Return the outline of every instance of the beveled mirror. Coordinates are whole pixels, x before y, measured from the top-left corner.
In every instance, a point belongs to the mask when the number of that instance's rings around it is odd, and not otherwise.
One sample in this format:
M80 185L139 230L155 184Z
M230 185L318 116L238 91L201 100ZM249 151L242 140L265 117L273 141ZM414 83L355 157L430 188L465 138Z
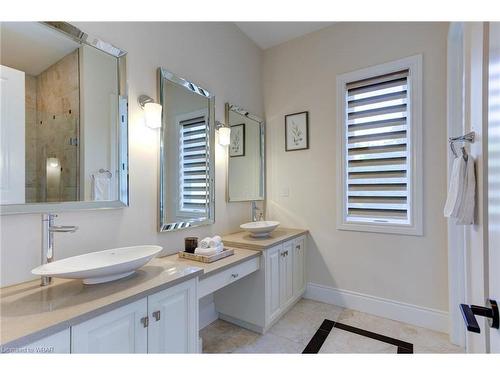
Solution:
M241 107L226 102L226 124L231 128L230 137L230 143L228 147L227 180L227 185L226 194L228 202L257 201L261 201L265 199L265 134L264 121L257 116L250 113Z
M101 40L92 37L70 24L62 22L2 22L0 26L0 76L1 115L0 126L0 209L2 214L17 213L62 211L77 209L124 207L128 205L128 132L125 51Z
M159 207L159 231L171 231L214 223L214 152L213 148L215 133L214 106L215 98L206 90L195 84L173 74L161 67L158 71L160 94L159 95L162 108L162 124L160 134Z

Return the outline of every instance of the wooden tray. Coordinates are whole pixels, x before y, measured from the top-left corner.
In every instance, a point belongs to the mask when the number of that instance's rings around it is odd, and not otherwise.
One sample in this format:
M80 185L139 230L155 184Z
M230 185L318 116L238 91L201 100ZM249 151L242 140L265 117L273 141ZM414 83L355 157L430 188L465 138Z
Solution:
M234 254L234 249L230 248L224 248L224 250L220 253L209 256L195 254L193 253L189 253L182 251L178 253L178 257L195 261L206 263L211 263L221 259L225 258Z

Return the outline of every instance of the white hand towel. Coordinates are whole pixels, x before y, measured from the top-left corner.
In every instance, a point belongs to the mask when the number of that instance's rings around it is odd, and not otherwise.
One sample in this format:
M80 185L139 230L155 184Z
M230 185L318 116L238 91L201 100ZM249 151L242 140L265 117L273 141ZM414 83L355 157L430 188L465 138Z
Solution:
M209 256L217 254L217 249L215 248L201 248L197 247L194 253L198 255Z
M215 247L203 248L198 247L196 248L194 253L200 255L209 256L217 254L223 251L224 250L222 241L220 244Z
M111 179L107 175L101 174L96 174L92 179L92 196L93 200L98 201L106 201L111 199Z
M218 253L222 252L224 250L224 246L222 242L220 242L215 248L217 252Z
M198 247L204 249L210 248L211 247L210 244L211 239L210 237L206 237L199 242Z
M466 174L464 179L464 183L465 187L459 211L457 217L457 224L469 225L474 223L475 193L476 188L475 173L475 165L473 157L469 155L466 164Z
M216 247L222 242L222 238L218 235L212 237L209 243L209 247Z
M444 209L444 217L456 217L461 204L462 198L464 191L464 181L466 166L464 159L460 156L454 160L451 174L450 179L450 184L447 198L446 203Z

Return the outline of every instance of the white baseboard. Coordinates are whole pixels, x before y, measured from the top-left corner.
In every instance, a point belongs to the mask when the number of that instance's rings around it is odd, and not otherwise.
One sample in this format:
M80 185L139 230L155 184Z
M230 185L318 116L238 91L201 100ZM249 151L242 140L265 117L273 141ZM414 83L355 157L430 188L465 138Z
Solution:
M394 320L442 332L448 333L449 323L449 317L448 312L405 303L351 291L334 288L318 284L308 283L304 297L310 299L343 307L356 310Z
M212 302L205 304L200 304L199 311L199 328L200 330L207 326L218 319L219 315L215 308L215 304L212 300Z

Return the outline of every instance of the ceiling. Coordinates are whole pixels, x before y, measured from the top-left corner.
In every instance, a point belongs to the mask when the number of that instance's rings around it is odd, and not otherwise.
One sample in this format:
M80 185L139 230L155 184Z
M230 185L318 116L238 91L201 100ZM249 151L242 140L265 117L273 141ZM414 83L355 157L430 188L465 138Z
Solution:
M262 49L266 49L304 35L332 25L335 22L236 22L235 24L251 39Z
M36 76L58 61L65 56L79 47L78 43L66 37L60 33L48 27L35 22L1 22L1 37L0 43L1 49L0 58L0 64L22 71L30 75Z

